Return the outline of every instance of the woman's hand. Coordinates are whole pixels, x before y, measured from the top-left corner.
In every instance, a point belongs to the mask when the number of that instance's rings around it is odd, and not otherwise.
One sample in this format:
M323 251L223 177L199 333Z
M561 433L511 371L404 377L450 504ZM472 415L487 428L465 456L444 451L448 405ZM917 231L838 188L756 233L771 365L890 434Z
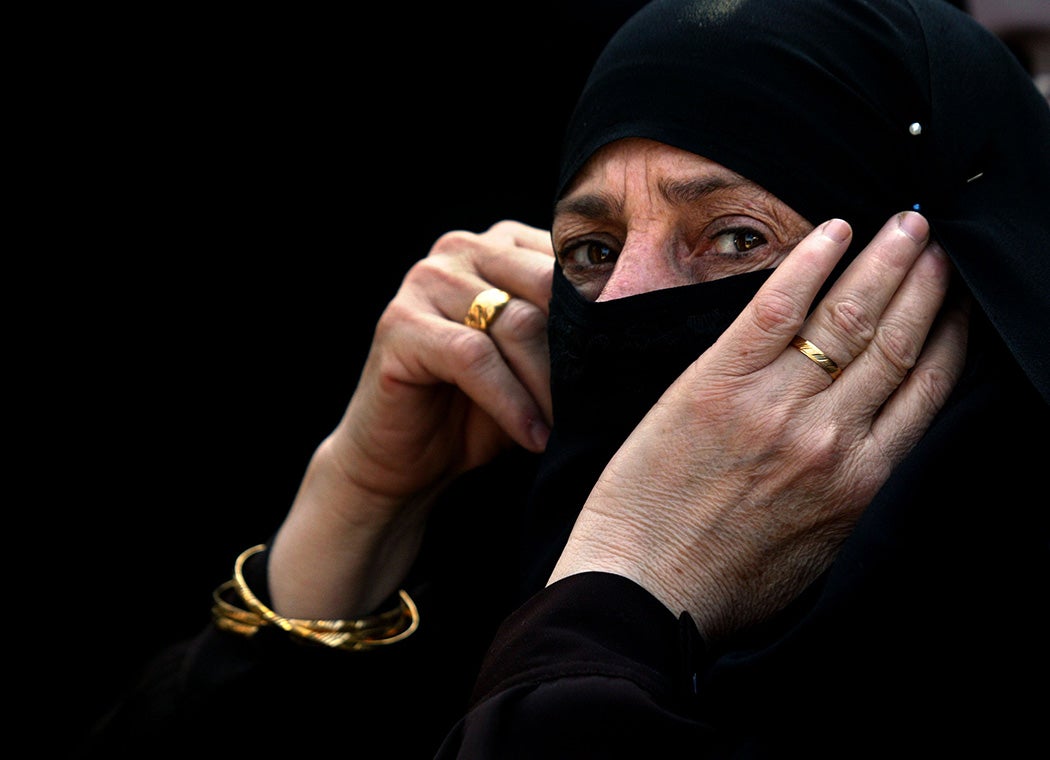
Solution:
M936 244L928 244L929 226L923 217L909 211L890 220L806 318L812 301L850 242L850 227L838 219L819 226L780 264L734 324L667 391L610 462L585 505L549 582L589 569L617 573L639 582L676 614L687 610L707 638L716 638L763 619L785 606L824 570L866 506L943 406L959 375L965 358L966 320L963 308L941 309L950 281L950 263ZM842 371L838 379L790 344L798 333L831 357Z
M482 234L451 232L438 239L428 256L415 264L380 318L362 375L341 422L315 453L292 508L271 549L270 586L276 610L289 617L338 618L367 613L397 589L417 553L427 515L434 496L451 478L491 460L498 452L514 444L539 452L545 445L551 419L546 321L554 261L548 231L505 220ZM463 321L476 294L496 286L513 296L486 331L466 326Z

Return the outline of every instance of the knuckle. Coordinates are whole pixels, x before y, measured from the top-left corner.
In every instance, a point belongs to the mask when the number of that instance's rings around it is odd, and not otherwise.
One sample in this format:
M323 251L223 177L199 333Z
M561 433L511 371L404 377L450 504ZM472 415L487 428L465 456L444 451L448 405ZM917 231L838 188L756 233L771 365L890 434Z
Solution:
M807 460L812 470L817 472L826 473L834 472L841 464L844 450L843 433L837 424L832 423L811 431L806 440L807 448Z
M454 254L474 249L478 236L474 233L462 230L454 230L443 233L430 248L429 256Z
M476 330L470 329L457 331L450 339L449 349L458 359L463 372L467 375L473 375L484 374L490 371L499 355L493 342L483 333Z
M876 331L875 323L871 318L868 311L858 299L848 297L841 300L837 300L825 310L830 323L830 327L839 334L857 342L863 344L872 340Z
M490 226L487 232L495 236L512 236L521 228L521 224L512 220L504 219L497 222Z
M375 328L375 339L377 340L396 331L404 324L413 318L414 311L406 306L401 300L395 297L383 310L378 319Z
M763 334L775 334L786 323L796 320L801 312L801 308L795 296L790 292L775 288L769 288L763 292L762 297L751 302L750 311L752 322Z
M499 334L525 337L546 331L546 316L538 307L521 298L512 298L504 308L493 325L492 330L498 330Z
M896 374L902 377L906 374L915 366L920 348L913 334L908 330L892 322L884 322L876 332L872 340L871 344L894 370Z
M946 402L955 385L956 375L938 364L928 363L918 367L912 372L911 381L916 387L916 391L931 408L938 409Z
M431 288L436 284L442 284L456 282L457 274L444 256L435 254L433 248L430 255L413 263L406 274L403 281L406 285L417 286L424 288Z
M419 346L427 344L429 334L433 331L433 319L402 299L395 297L382 311L373 328L372 342L368 356L396 355L406 357L418 352Z

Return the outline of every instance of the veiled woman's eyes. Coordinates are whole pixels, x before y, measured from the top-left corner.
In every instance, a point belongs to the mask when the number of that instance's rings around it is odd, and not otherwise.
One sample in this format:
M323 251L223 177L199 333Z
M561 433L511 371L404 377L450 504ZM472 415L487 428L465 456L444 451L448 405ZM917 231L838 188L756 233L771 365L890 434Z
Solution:
M720 255L732 256L747 253L767 242L766 237L753 229L747 228L741 228L722 232L713 237L715 252Z
M595 267L614 264L619 255L619 249L606 243L594 240L583 240L566 247L558 253L558 258L563 267L580 270Z
M613 265L617 261L620 251L619 246L598 239L583 239L574 241L558 251L558 258L562 266L569 270L580 271ZM721 231L709 237L710 246L699 246L698 254L734 258L742 258L769 241L764 235L753 228L741 227Z

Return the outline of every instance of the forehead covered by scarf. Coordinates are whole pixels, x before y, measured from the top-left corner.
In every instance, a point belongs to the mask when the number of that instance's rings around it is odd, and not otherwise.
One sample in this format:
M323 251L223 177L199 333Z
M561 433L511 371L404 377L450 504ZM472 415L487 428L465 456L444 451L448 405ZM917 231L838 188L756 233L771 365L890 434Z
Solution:
M712 159L766 188L814 224L838 216L852 223L858 243L870 237L894 212L917 207L928 219L972 292L1033 382L1050 400L1050 352L1045 350L1050 317L1050 109L1023 67L993 34L945 0L655 0L636 14L611 40L593 68L566 133L557 197L564 195L581 166L599 147L623 137L648 137Z

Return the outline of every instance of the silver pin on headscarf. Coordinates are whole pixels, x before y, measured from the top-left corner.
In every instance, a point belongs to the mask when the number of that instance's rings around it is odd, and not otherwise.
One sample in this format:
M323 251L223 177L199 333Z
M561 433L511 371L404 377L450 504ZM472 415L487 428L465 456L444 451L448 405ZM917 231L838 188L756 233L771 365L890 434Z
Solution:
M921 123L917 121L911 123L908 128L910 135L915 136L921 135L923 130ZM914 203L911 208L918 213L921 209L921 203Z

